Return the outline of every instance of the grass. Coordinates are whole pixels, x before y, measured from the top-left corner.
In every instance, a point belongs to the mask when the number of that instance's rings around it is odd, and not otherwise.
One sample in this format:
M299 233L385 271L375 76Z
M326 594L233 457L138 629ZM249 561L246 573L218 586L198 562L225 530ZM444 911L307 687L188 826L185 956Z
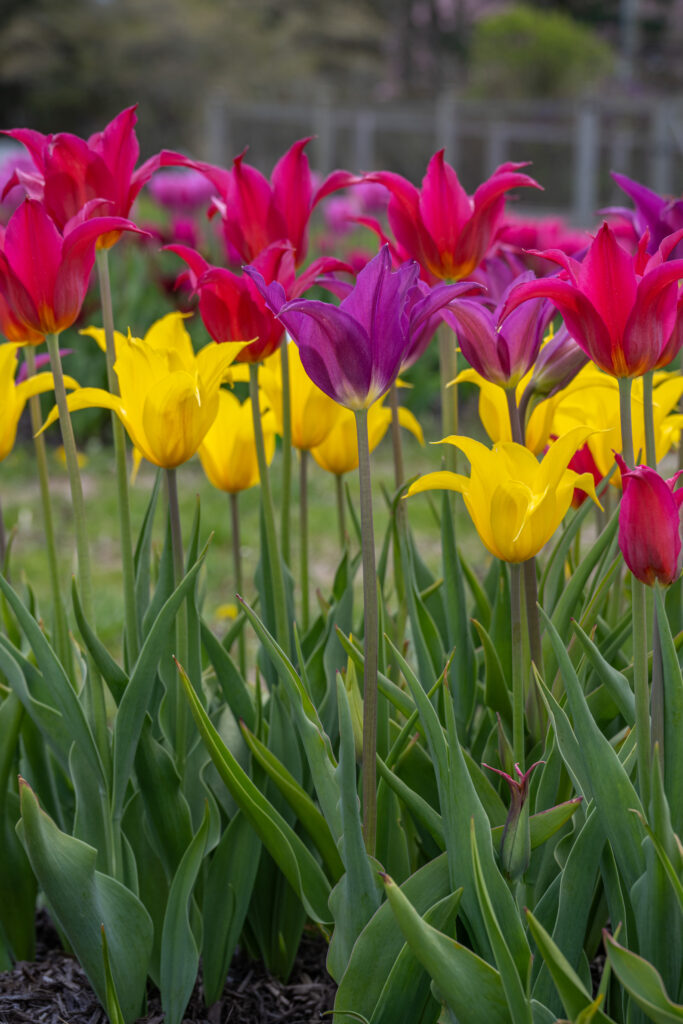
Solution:
M119 553L117 501L112 450L95 439L85 449L86 460L82 473L93 572L96 628L102 640L116 656L120 653L123 613ZM41 610L49 609L50 593L42 529L42 513L31 443L19 444L2 465L1 503L7 532L14 530L10 567L13 585L31 584ZM189 536L198 501L201 512L201 543L213 534L202 577L205 617L220 634L226 627L219 614L220 606L234 601L234 591L229 496L214 489L205 477L197 457L177 470L184 538ZM338 538L335 479L312 462L309 469L309 555L311 606L314 611L316 591L328 594L341 553ZM71 504L66 469L55 448L49 455L54 519L64 592L76 566ZM254 579L259 553L259 488L240 494L241 546L245 595L249 600L255 593ZM425 562L438 576L440 560L440 535L427 495L419 495L408 501L408 516ZM393 491L393 467L389 435L372 455L375 531L378 553L389 522L388 508L380 490ZM443 449L428 445L422 449L411 436L404 436L406 473L409 478L439 468ZM139 533L155 477L156 468L144 462L130 492L134 537ZM460 538L478 562L482 560L482 548L460 503ZM298 581L297 466L293 468L292 516L292 571ZM164 502L160 498L154 525L154 548L160 552L165 529ZM280 506L280 464L277 453L270 473L278 517ZM357 474L348 474L347 484L354 507L359 508ZM432 439L438 436L438 427L428 431Z

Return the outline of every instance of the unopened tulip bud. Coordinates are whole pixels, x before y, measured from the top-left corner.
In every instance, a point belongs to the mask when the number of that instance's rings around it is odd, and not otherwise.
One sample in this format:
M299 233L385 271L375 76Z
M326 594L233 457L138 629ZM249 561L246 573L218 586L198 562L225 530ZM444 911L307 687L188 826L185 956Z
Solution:
M529 865L531 849L528 795L530 774L543 761L534 763L524 774L517 763L513 768L518 777L517 780L505 772L485 764L483 766L505 778L510 787L511 801L503 832L500 852L501 862L506 874L512 879L517 879L523 876Z
M530 393L539 397L551 397L568 386L578 373L588 361L588 357L570 335L564 323L555 334L539 352L528 387Z
M619 515L619 547L630 570L637 579L651 586L656 581L663 585L669 585L677 579L681 570L681 519L680 508L683 501L683 490L673 491L681 472L666 481L654 469L642 465L630 470L618 453L615 457L622 475L623 494Z

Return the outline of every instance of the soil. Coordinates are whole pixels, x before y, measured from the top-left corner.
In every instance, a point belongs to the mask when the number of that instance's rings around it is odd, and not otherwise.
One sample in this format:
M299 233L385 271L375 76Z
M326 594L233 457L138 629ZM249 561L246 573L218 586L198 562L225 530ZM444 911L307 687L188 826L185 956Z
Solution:
M184 1024L320 1024L323 1012L333 1007L336 987L325 970L326 945L318 937L305 935L291 976L286 984L271 976L262 965L238 953L231 966L221 999L209 1009L205 1008L200 974L183 1019ZM18 962L12 971L0 973L0 1024L107 1024L107 1018L77 960L64 952L48 917L42 911L37 922L36 961ZM164 1018L158 991L150 984L146 1016L140 1017L137 1024L163 1024Z

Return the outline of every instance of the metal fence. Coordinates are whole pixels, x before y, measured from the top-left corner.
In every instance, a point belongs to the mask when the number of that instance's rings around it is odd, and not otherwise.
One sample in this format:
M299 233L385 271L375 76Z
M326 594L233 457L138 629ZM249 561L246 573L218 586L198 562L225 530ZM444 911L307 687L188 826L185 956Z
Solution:
M355 108L322 103L300 104L244 104L214 95L206 105L204 156L212 162L226 164L247 145L251 162L267 170L295 138L314 134L309 153L313 167L323 174L337 166L359 171L387 167L419 183L430 155L442 146L469 191L506 160L531 161L533 174L546 190L533 195L526 190L519 212L563 215L578 226L591 226L600 207L624 198L609 176L609 170L618 170L665 194L679 194L683 188L683 97L606 99L596 98L580 102L479 102L443 95L431 104L366 106Z

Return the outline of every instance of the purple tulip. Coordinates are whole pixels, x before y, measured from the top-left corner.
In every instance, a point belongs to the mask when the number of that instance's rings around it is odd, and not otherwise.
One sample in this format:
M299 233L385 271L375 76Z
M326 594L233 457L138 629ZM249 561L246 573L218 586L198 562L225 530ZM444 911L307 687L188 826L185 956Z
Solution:
M444 317L457 333L458 343L463 354L472 367L486 379L507 389L513 388L528 371L537 357L544 334L554 312L551 304L546 300L521 305L505 317L501 313L518 287L534 279L533 273L529 271L516 278L508 288L495 309L490 309L484 302L465 298L444 313Z
M568 386L581 369L587 364L589 358L569 333L566 325L562 324L545 346L541 350L535 362L533 373L529 385L530 391L539 396L551 397Z
M464 290L472 288L471 282L425 293L418 287L419 265L412 260L392 272L389 248L385 246L359 273L355 285L338 306L315 300L297 299L287 302L284 290L277 281L267 286L261 274L249 266L244 268L264 297L269 308L280 320L297 343L305 370L317 386L334 400L352 410L366 409L388 391L403 367L410 364L416 349L422 349L435 329L434 315Z
M664 197L624 175L612 171L611 176L618 185L634 202L635 210L619 207L609 208L606 212L619 214L630 222L634 230L636 240L640 239L646 230L650 233L646 251L651 255L655 253L664 239L668 236L683 228L683 199L675 199ZM683 257L683 241L670 253L669 258L674 259Z

